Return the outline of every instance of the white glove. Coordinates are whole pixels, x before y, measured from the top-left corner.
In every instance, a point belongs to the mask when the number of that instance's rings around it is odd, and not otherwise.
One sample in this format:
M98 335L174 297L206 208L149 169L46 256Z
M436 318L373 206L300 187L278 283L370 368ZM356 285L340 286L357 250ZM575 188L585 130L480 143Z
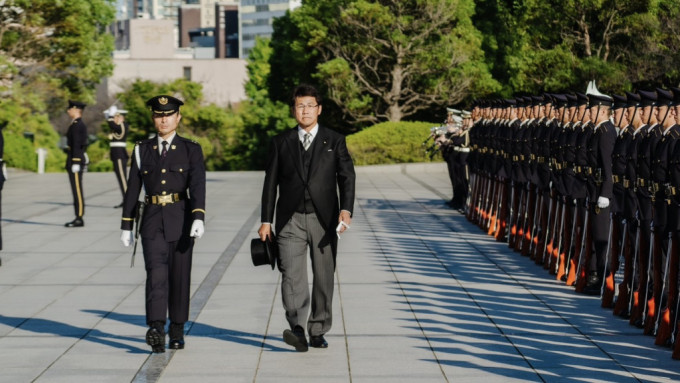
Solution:
M128 230L123 230L121 234L120 240L125 247L129 247L134 241L134 239L132 231Z
M597 207L601 209L607 208L609 206L610 202L609 198L604 197L600 196L597 201Z
M2 166L2 173L6 181L8 179L7 172L6 164L3 161Z
M204 222L201 220L199 220L198 219L193 221L190 232L190 236L193 237L197 238L201 238L204 233Z
M71 172L74 173L79 173L81 168L79 164L73 164L71 168Z

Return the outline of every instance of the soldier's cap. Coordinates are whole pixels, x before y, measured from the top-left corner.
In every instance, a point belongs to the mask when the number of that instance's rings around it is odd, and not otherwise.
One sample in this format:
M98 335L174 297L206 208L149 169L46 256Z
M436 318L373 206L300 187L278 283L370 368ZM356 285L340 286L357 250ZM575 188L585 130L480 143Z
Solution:
M524 101L523 97L519 96L517 97L515 97L516 106L521 108L522 107L524 106Z
M524 101L523 106L526 107L531 107L533 104L533 98L530 96L525 96L523 97Z
M641 98L639 94L626 91L625 93L626 97L626 101L627 107L639 107L641 104Z
M457 109L449 108L447 106L446 111L447 109L447 113L452 114L460 114L461 112L461 111Z
M578 106L578 97L575 95L571 94L567 94L565 95L568 101L568 107L574 107Z
M576 105L577 106L587 105L588 103L588 98L585 94L577 92L576 95L577 98Z
M657 98L657 105L662 106L669 106L673 105L673 95L670 91L659 88L656 88Z
M543 96L545 105L546 104L550 104L554 103L554 99L552 94L548 93L544 93Z
M157 114L161 114L170 115L174 113L179 111L180 106L184 104L182 101L174 97L166 95L160 95L150 98L146 103L153 113Z
M617 95L616 94L612 96L614 100L614 101L612 109L617 110L615 109L620 109L626 107L627 107L627 101L625 96Z
M68 109L70 109L74 108L82 110L85 108L86 104L82 102L71 100L69 100L68 103Z
M463 119L471 118L471 112L466 110L463 110L461 115Z
M540 106L545 105L545 99L543 95L532 95L531 98L532 102L531 105L534 106Z
M567 106L569 102L567 95L561 94L552 94L553 102L554 103L556 108L559 108Z
M671 91L673 94L673 105L680 105L680 88L676 87L671 87Z
M589 94L588 97L589 106L593 107L594 106L604 106L611 107L613 104L613 100L610 96L602 94Z
M652 106L656 105L657 97L657 95L655 91L649 91L639 90L638 93L640 95L641 101L640 103L642 107L648 106Z
M517 105L517 100L515 99L504 99L504 103L505 107L516 107Z

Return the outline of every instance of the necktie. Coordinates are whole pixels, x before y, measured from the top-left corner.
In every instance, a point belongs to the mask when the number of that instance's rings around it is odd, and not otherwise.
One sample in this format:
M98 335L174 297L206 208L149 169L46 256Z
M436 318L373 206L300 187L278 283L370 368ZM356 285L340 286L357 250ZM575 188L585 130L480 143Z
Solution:
M162 141L162 148L161 157L162 159L166 158L167 154L167 148L168 142L166 141Z
M306 133L303 138L303 146L306 152L310 146L311 144L311 133Z

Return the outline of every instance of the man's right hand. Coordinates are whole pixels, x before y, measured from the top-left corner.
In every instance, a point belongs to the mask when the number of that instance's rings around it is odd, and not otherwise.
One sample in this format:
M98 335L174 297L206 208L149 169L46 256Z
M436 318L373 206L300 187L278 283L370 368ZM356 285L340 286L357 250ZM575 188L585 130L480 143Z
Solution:
M271 224L266 223L262 223L258 232L260 238L263 242L267 240L267 239L271 239Z
M123 230L120 239L121 241L125 247L129 247L134 241L133 235L132 231L128 230Z

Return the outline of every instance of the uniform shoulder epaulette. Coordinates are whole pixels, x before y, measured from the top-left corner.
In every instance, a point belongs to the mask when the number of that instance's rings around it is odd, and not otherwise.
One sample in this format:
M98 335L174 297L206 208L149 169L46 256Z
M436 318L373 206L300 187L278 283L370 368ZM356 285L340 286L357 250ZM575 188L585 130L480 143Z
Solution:
M672 135L674 139L676 139L680 138L680 131L675 130L671 130L670 134Z

